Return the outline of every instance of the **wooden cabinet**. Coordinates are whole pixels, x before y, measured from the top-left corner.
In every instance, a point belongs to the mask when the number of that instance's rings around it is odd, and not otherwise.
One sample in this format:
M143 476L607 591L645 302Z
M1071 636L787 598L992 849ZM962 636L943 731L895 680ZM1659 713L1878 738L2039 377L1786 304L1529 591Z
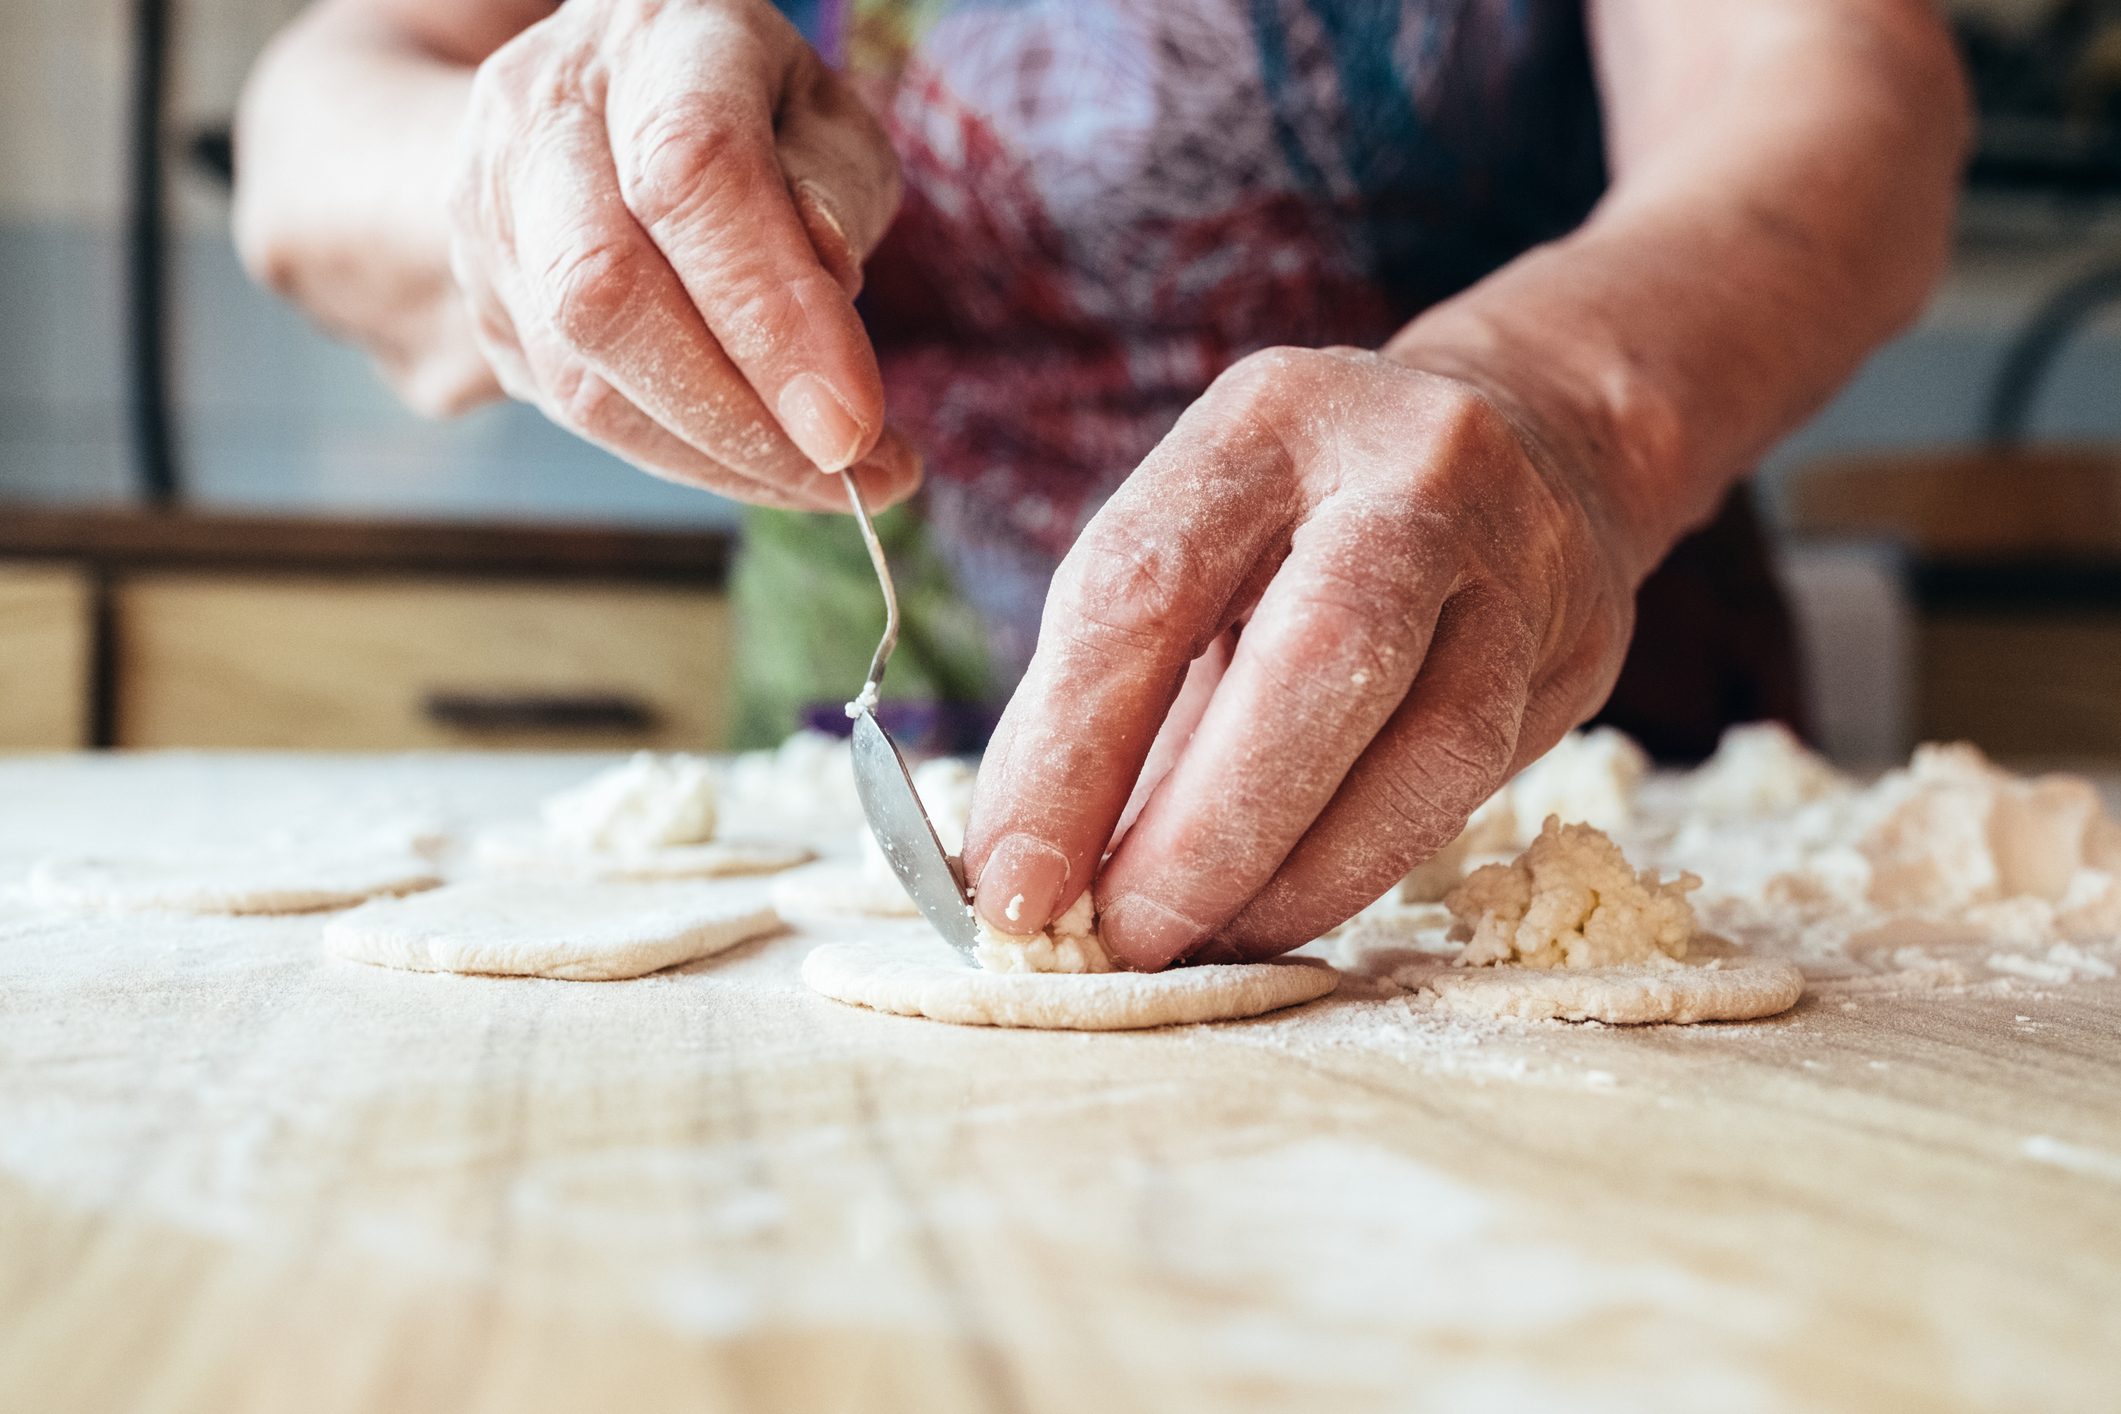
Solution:
M712 749L725 744L731 682L728 616L723 588L731 538L722 531L403 522L0 507L0 748L72 746L278 748L336 750L445 748Z
M718 595L686 588L391 578L369 582L181 574L129 575L111 589L115 744L123 747L214 746L377 748L543 747L705 749L722 743L727 715L726 606Z
M2121 760L2121 610L2040 613L2021 609L1983 612L1956 609L1926 616L1919 627L1918 723L1926 739L1972 740L1994 755L2023 762Z
M77 566L0 563L0 751L63 750L86 746L90 740L92 655L94 638L94 595L89 575Z

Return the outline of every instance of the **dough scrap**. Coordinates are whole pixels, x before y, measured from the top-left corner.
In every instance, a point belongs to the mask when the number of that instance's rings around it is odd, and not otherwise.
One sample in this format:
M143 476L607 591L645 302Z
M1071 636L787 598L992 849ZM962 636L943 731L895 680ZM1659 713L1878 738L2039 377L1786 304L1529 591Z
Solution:
M717 839L702 843L623 850L584 851L565 847L540 828L506 827L488 831L473 842L473 862L479 869L500 873L610 881L676 881L774 873L814 859L814 852L802 845L772 840Z
M442 882L431 861L407 850L342 853L289 849L240 853L48 859L34 866L27 880L31 899L47 906L97 912L215 915L285 915L344 909L374 897L406 895L436 887Z
M782 923L760 889L689 883L626 884L545 879L475 879L405 899L372 902L332 920L323 933L327 952L348 960L404 969L594 981L629 978L712 955L777 930Z
M1612 967L1535 969L1512 967L1467 969L1439 968L1420 978L1442 1009L1469 1016L1599 1022L1617 1025L1749 1020L1776 1015L1793 1007L1804 991L1804 976L1794 964L1778 960L1746 959L1691 965L1669 961Z
M1265 963L1184 967L1157 973L1116 972L1088 974L985 971L930 933L907 930L904 934L860 943L826 944L809 953L801 972L808 986L834 1000L879 1011L965 1025L1092 1031L1136 1029L1247 1017L1317 999L1335 990L1339 975L1321 962L1291 959Z

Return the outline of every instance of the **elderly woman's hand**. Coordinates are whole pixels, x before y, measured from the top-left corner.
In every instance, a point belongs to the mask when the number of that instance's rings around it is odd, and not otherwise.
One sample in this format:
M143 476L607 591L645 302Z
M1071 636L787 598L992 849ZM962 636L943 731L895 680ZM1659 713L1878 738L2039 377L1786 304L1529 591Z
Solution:
M1086 529L1058 572L1032 667L1008 708L982 770L966 855L982 913L999 928L1039 927L1093 881L1106 943L1124 964L1151 970L1190 956L1257 959L1300 944L1354 914L1454 835L1484 797L1596 707L1616 677L1630 632L1633 589L1662 547L1624 523L1573 431L1548 427L1473 384L1362 351L1273 349L1245 359L1216 381ZM1099 871L1122 812L1139 811Z
M883 424L883 393L876 358L852 303L863 261L892 219L899 193L896 159L867 109L765 0L573 0L496 51L477 68L453 213L452 269L473 310L479 344L507 392L644 468L753 502L794 507L844 507L844 491L817 472L853 466L873 505L903 499L919 481L917 459Z

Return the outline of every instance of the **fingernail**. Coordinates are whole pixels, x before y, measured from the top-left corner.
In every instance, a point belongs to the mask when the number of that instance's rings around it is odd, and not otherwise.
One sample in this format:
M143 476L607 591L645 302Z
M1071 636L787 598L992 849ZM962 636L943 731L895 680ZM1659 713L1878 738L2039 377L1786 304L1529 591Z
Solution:
M1019 936L1036 933L1046 927L1058 912L1069 871L1066 857L1056 846L1028 834L1014 833L1004 837L993 850L981 872L975 892L981 914L996 929ZM1008 916L1013 904L1015 917Z
M779 418L798 448L824 471L836 472L855 462L866 430L827 381L812 373L802 373L789 380L781 392L777 404Z
M1103 907L1099 920L1099 934L1110 952L1132 967L1145 970L1161 969L1199 942L1207 930L1181 914L1145 896L1130 893Z

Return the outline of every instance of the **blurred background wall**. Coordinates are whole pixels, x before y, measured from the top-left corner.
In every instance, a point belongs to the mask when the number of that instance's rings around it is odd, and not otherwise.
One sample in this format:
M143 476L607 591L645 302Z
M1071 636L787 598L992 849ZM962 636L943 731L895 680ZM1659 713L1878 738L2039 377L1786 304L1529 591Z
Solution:
M170 8L170 93L162 169L168 182L168 353L176 447L190 507L287 515L408 517L476 524L499 520L714 530L731 522L724 502L638 474L515 406L432 424L402 411L356 355L331 343L243 277L228 241L224 134L244 72L264 40L297 6L293 0L184 0ZM2009 351L2061 290L2121 261L2121 4L2114 0L1956 0L1950 4L1982 97L1982 132L1951 279L1920 324L1878 355L1851 387L1768 459L1760 481L1764 503L1784 525L1805 520L1795 488L1826 463L1905 469L1905 460L1982 446L1984 415ZM0 503L42 508L126 504L138 489L125 405L127 116L139 5L119 0L4 0L0 39ZM1924 679L1940 650L1925 638L1927 606L1900 536L1838 533L1831 523L1789 538L1787 564L1812 652L1816 719L1830 747L1851 760L1890 757L1914 734L1961 728L1936 699L1960 690ZM2065 323L2023 419L2033 440L2121 452L2121 300ZM2077 683L2077 713L2116 718L2033 754L2121 756L2121 713L2101 705L2112 683ZM2046 605L2113 628L2093 649L2121 658L2121 619L2094 584L2047 591ZM1954 669L1963 676L2016 671L2053 653L2020 644L2014 652ZM107 721L90 738L124 739Z
M292 0L184 0L173 7L169 171L171 232L170 351L180 455L190 500L203 505L476 517L494 515L699 524L726 521L726 506L629 471L520 408L496 409L448 423L427 423L401 410L357 356L329 342L243 277L228 239L225 187L196 149L224 131L246 69L270 33L301 5ZM133 493L123 407L126 120L134 7L125 0L6 0L0 11L0 330L0 497L61 502L122 500Z

